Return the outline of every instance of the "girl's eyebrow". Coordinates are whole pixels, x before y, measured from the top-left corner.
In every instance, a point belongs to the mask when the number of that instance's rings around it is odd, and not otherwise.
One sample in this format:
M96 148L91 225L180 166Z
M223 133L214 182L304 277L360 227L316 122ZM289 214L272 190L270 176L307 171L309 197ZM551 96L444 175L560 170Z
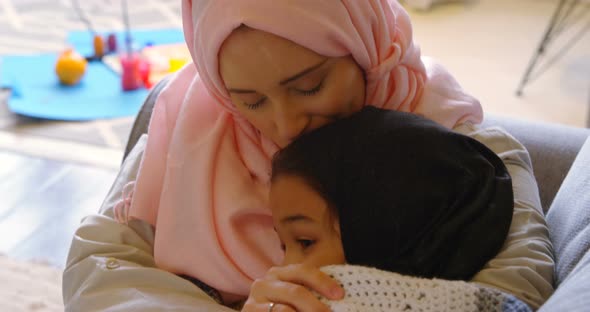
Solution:
M328 61L328 58L325 59L319 63L308 68L294 75L289 78L285 79L280 82L280 85L284 85L288 83L296 80L319 68L320 67Z
M281 220L281 223L290 223L303 221L304 222L312 222L313 220L307 216L299 214L295 215L288 216L286 217Z

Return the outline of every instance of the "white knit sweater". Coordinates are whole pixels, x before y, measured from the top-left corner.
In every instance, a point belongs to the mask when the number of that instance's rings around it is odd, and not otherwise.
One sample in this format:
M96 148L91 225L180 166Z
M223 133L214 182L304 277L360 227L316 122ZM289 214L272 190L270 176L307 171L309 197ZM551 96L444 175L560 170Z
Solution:
M361 266L343 265L335 265L322 268L324 272L340 282L346 293L345 298L337 301L332 301L320 298L324 302L329 305L334 312L355 312L392 311L494 311L531 311L528 306L511 295L505 294L497 290L462 281L453 281L412 277Z

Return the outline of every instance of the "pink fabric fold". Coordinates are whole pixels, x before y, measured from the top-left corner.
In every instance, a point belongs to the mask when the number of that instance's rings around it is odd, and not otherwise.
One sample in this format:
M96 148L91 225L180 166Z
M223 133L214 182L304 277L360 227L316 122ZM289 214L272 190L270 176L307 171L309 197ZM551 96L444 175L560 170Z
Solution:
M421 58L419 48L413 43L410 19L398 2L389 0L192 0L183 0L183 22L186 41L195 63L186 66L174 76L157 100L148 131L149 137L134 190L128 217L145 220L156 227L154 254L157 265L174 273L190 275L223 292L247 296L252 281L281 260L279 241L274 231L267 201L271 158L277 147L239 116L225 89L218 70L218 54L220 46L233 30L242 24L286 38L323 55L334 57L351 55L366 72L367 80L366 104L389 109L418 113L449 127L468 121L475 123L481 122L483 113L478 101L465 93L449 73L437 63Z

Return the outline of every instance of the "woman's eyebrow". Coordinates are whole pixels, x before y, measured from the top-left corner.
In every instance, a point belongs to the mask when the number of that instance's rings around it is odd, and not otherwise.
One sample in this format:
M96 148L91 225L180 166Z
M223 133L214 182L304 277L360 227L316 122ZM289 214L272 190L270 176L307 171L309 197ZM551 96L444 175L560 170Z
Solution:
M285 79L280 82L280 85L284 85L288 83L298 79L315 70L320 67L329 60L327 58L325 59L319 63L308 68L294 75L289 78Z
M284 85L288 83L296 80L317 69L327 62L330 59L325 59L319 63L308 68L296 74L289 78L285 79L280 82L280 85ZM243 94L247 94L258 93L254 90L240 89L234 88L229 88L228 91L230 93Z
M256 92L255 90L251 90L239 89L232 88L228 89L229 94L230 93L245 94L257 93Z

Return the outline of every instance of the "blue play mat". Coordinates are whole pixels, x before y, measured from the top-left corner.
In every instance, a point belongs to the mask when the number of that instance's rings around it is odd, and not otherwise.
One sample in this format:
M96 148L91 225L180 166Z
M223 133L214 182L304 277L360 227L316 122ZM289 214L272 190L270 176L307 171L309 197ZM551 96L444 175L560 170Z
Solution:
M1 56L2 62L0 69L0 85L12 88L12 94L8 103L9 108L15 113L33 117L45 119L79 121L133 116L138 112L149 91L145 89L128 92L123 92L120 83L120 77L107 66L99 62L89 62L85 76L79 85L72 87L65 87L60 84L54 72L54 67L57 57L57 53L21 56ZM156 45L183 42L182 31L174 30L142 31L133 31L134 45L142 47L149 43ZM86 32L73 32L68 35L68 42L74 46L79 53L86 55L90 55L92 37ZM123 39L123 34L117 33L118 38L122 45Z

